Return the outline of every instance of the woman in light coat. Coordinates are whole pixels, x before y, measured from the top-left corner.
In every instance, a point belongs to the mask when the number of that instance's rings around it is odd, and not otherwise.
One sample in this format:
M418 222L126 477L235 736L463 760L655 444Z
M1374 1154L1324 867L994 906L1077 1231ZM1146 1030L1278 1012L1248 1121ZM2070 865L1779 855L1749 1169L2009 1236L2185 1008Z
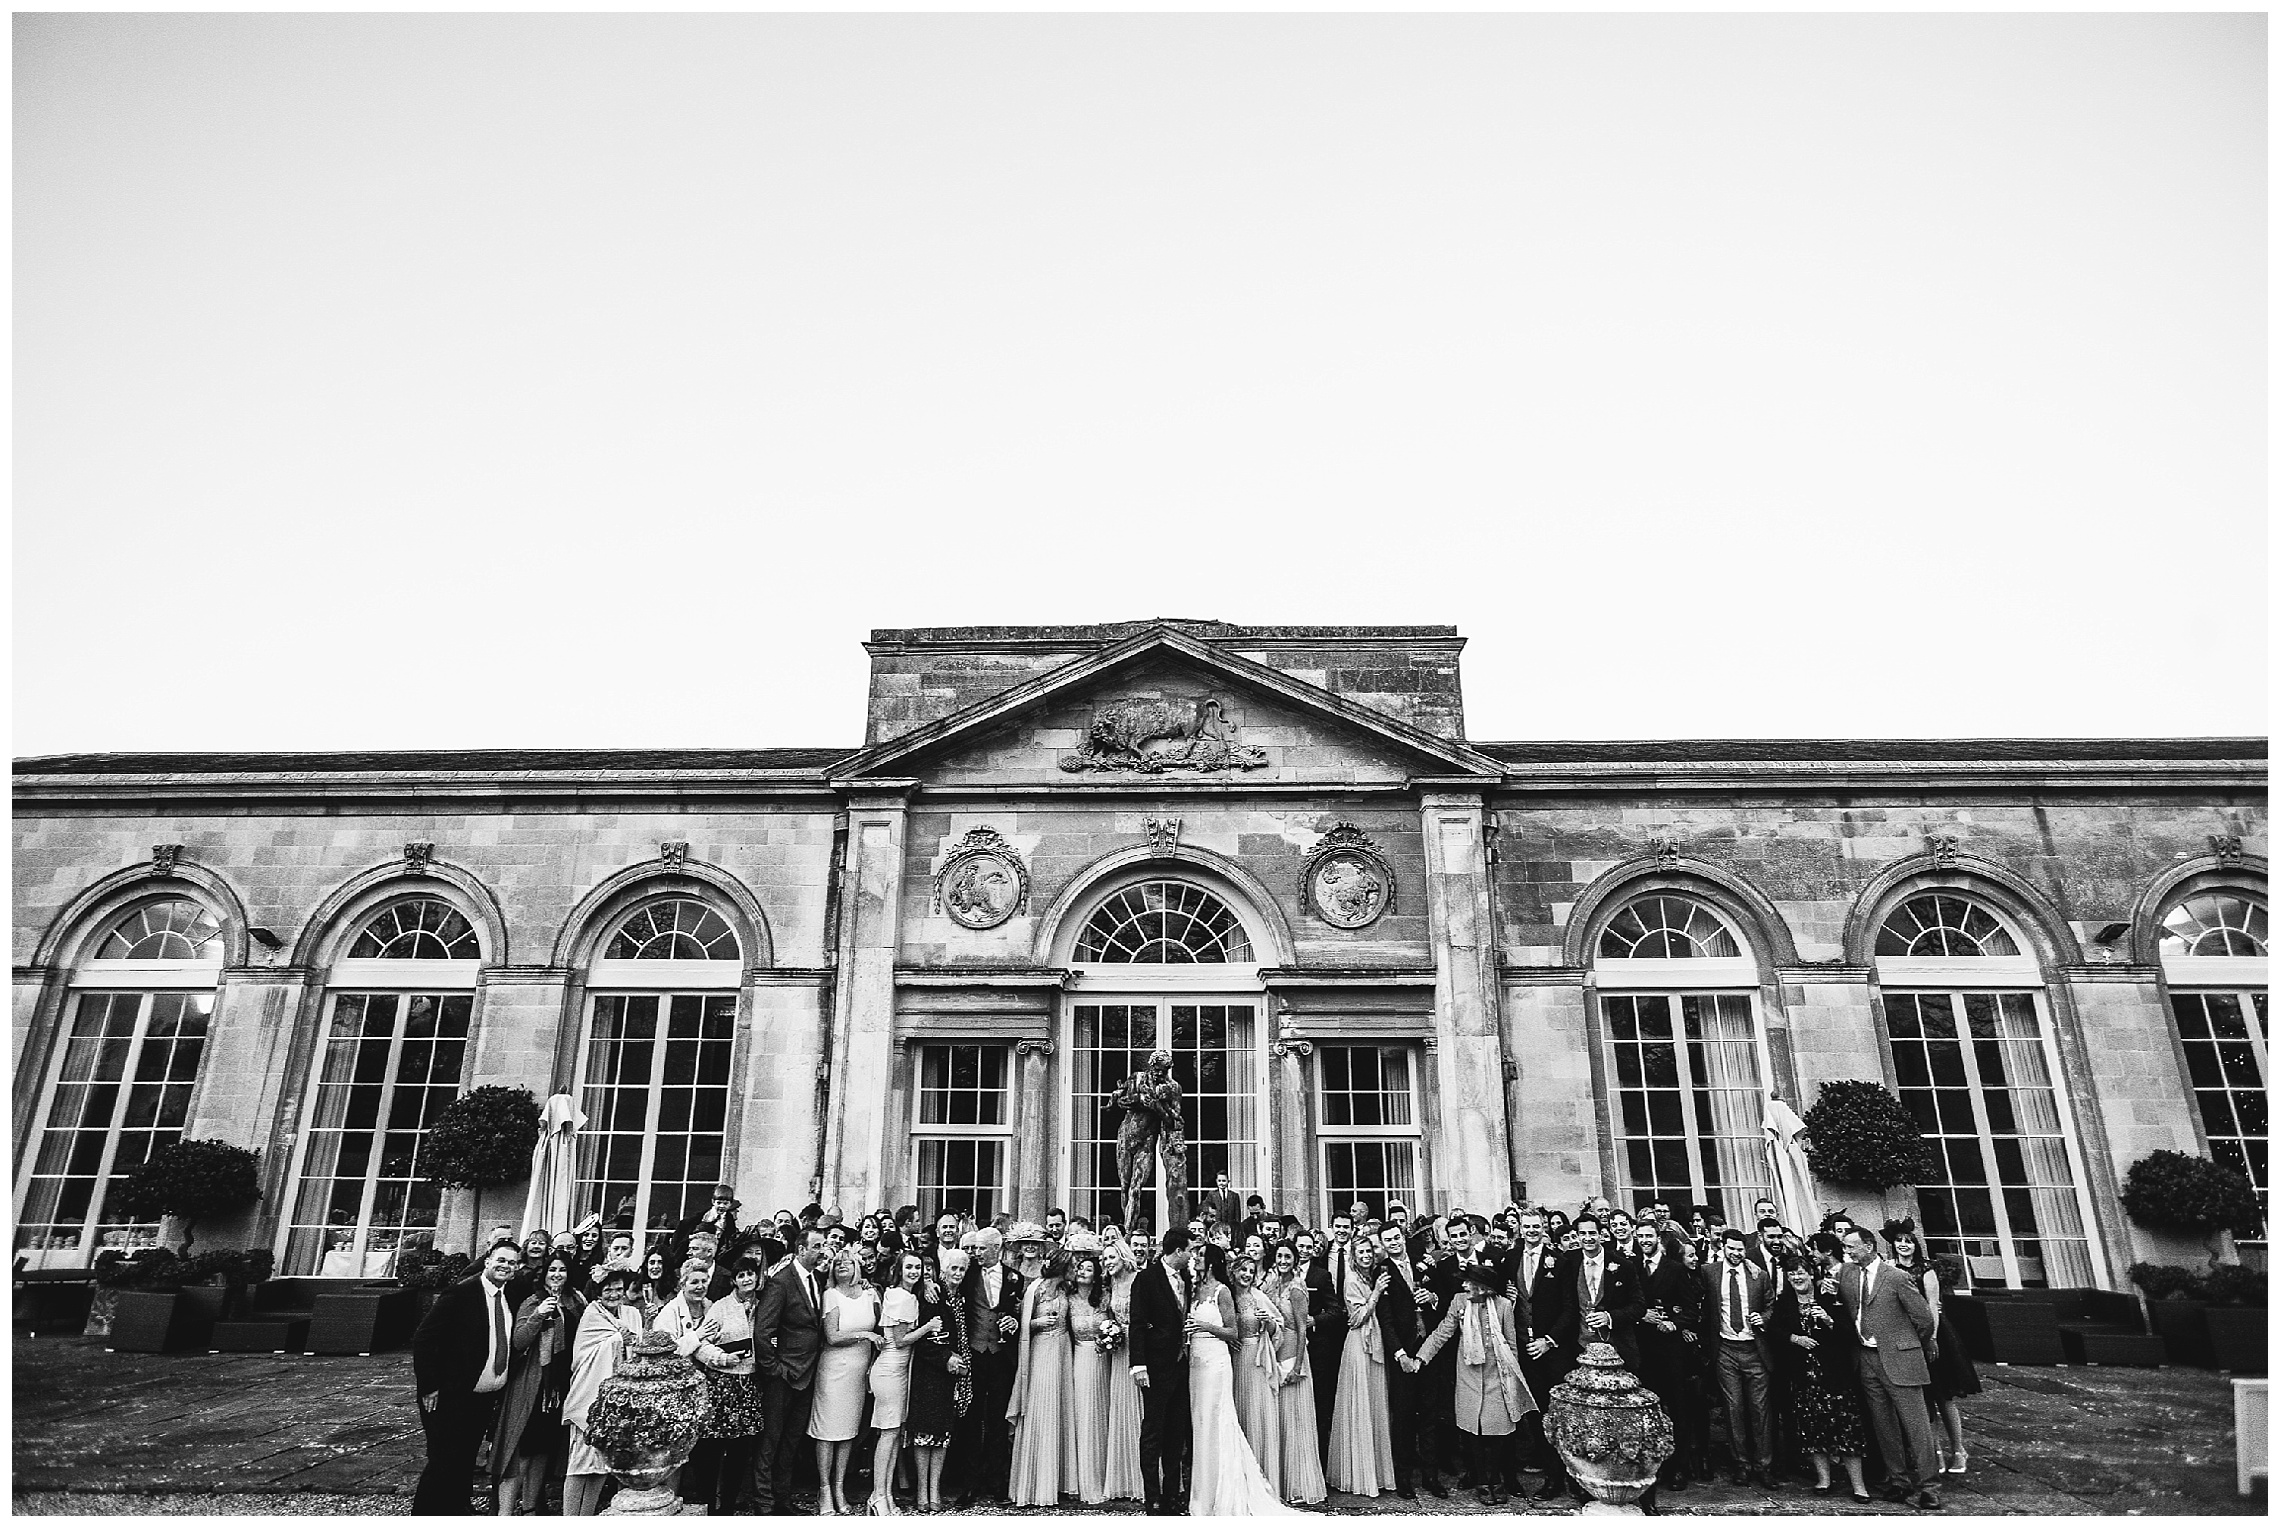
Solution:
M579 1323L572 1352L572 1376L561 1413L568 1429L569 1443L564 1499L564 1516L594 1516L612 1469L609 1464L588 1442L584 1428L588 1413L602 1385L614 1372L627 1344L644 1330L644 1313L631 1296L643 1277L635 1268L620 1266L608 1270Z
M1447 1345L1456 1344L1455 1418L1468 1448L1470 1472L1488 1505L1500 1505L1507 1499L1501 1486L1507 1480L1518 1490L1515 1437L1522 1419L1539 1409L1522 1372L1514 1302L1504 1292L1505 1278L1495 1264L1473 1258L1460 1266L1466 1292L1455 1301L1417 1355L1420 1366L1431 1362Z

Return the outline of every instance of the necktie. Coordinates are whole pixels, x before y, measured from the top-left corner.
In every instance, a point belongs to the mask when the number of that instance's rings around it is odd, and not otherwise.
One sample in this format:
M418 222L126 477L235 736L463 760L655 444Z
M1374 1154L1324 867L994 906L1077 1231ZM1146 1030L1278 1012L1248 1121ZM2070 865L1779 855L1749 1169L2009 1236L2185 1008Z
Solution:
M492 1317L492 1352L488 1368L490 1373L503 1379L510 1342L509 1332L503 1296L496 1286L491 1286L489 1298Z
M1863 1267L1860 1293L1856 1315L1856 1328L1865 1344L1873 1346L1873 1339L1869 1338L1865 1328L1865 1315L1873 1289L1876 1263L1872 1261Z
M1730 1270L1729 1279L1729 1329L1737 1334L1747 1334L1747 1329L1743 1312L1742 1283L1741 1271L1738 1267Z

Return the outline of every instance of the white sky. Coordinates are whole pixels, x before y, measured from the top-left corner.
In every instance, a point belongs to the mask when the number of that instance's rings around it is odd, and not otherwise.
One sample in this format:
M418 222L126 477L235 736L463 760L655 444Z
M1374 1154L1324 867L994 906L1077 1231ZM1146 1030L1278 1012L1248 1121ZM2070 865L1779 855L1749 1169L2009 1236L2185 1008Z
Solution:
M2265 20L2260 16L962 18L73 16L16 21L14 750L858 744L870 627L1201 616L1250 623L1449 622L1462 630L1474 738L2261 734L2265 721Z

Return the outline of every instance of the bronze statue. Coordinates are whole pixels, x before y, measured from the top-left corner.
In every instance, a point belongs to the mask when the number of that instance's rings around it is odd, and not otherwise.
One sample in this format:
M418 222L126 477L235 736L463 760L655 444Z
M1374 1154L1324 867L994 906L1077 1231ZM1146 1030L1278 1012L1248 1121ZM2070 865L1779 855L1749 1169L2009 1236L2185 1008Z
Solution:
M1171 1073L1172 1055L1161 1048L1150 1055L1147 1071L1128 1074L1112 1096L1112 1103L1123 1112L1116 1141L1117 1170L1123 1199L1125 1229L1129 1232L1141 1226L1143 1197L1154 1181L1154 1157L1160 1149L1163 1160L1169 1224L1187 1223L1187 1154L1181 1110L1182 1089Z

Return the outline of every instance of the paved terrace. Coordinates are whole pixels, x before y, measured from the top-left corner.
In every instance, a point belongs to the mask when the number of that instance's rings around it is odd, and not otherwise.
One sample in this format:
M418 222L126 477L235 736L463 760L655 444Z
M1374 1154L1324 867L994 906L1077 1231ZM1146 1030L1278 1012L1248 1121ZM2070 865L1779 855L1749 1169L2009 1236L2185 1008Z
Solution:
M406 1353L345 1357L107 1354L97 1339L14 1340L14 1508L18 1513L405 1514L423 1455ZM1987 1392L1969 1402L1970 1476L1945 1490L1949 1514L2264 1514L2267 1494L2235 1495L2231 1389L2227 1380L2194 1369L1987 1369L1981 1371ZM1664 1498L1667 1513L1824 1514L1840 1509L1798 1487L1770 1493L1718 1485ZM1470 1501L1332 1498L1331 1510L1345 1512L1486 1511ZM1847 1514L1921 1516L1886 1504L1860 1509L1839 1497Z

